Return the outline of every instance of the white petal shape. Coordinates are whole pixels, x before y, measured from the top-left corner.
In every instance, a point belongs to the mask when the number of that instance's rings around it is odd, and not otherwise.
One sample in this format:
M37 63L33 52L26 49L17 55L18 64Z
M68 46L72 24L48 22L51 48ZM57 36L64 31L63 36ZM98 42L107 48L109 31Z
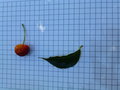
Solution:
M46 28L44 25L40 24L39 26L39 30L42 32L44 32Z

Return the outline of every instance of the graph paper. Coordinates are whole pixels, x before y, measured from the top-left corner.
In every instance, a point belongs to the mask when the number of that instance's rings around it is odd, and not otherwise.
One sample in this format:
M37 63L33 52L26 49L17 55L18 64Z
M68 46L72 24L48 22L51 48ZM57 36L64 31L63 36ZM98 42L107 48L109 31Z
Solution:
M0 86L1 90L120 90L120 30L119 24L120 20L120 0L7 0L5 1L1 0L0 3ZM73 52L78 49L80 45L83 45L81 58L77 64L73 67L66 69L60 69L53 66L46 61L38 58L39 57L47 57L59 55L65 55L69 53ZM24 33L23 32L22 24L25 24L27 31L26 44L30 46L31 50L29 54L25 57L21 57L17 56L14 52L14 47L22 42Z

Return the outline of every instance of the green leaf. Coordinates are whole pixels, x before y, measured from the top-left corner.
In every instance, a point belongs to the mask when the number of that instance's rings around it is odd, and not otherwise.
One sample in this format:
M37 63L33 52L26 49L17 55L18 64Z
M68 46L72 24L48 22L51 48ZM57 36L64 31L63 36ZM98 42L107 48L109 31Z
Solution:
M58 67L56 68L62 68L60 69L64 68L62 69L72 67L75 65L76 65L80 58L81 54L81 49L83 46L82 44L79 49L73 53L69 54L65 56L57 56L46 58L41 58L47 61L54 66Z

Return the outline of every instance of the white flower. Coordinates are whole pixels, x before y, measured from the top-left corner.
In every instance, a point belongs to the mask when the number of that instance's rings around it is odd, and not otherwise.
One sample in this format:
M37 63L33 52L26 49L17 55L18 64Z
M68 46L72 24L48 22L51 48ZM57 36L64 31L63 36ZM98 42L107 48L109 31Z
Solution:
M46 28L43 24L39 24L39 26L38 26L40 31L43 32L44 32Z

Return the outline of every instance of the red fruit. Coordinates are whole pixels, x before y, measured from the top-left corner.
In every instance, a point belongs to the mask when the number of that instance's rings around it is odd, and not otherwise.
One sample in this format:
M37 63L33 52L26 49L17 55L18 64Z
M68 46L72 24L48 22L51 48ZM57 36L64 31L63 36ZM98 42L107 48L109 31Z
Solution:
M14 50L16 54L20 56L24 56L28 54L30 50L30 47L29 46L24 44L26 40L26 29L23 23L22 25L24 29L24 37L23 44L20 44L16 45Z
M19 44L15 46L15 53L20 56L24 56L28 54L30 50L30 47L27 45L21 44Z

